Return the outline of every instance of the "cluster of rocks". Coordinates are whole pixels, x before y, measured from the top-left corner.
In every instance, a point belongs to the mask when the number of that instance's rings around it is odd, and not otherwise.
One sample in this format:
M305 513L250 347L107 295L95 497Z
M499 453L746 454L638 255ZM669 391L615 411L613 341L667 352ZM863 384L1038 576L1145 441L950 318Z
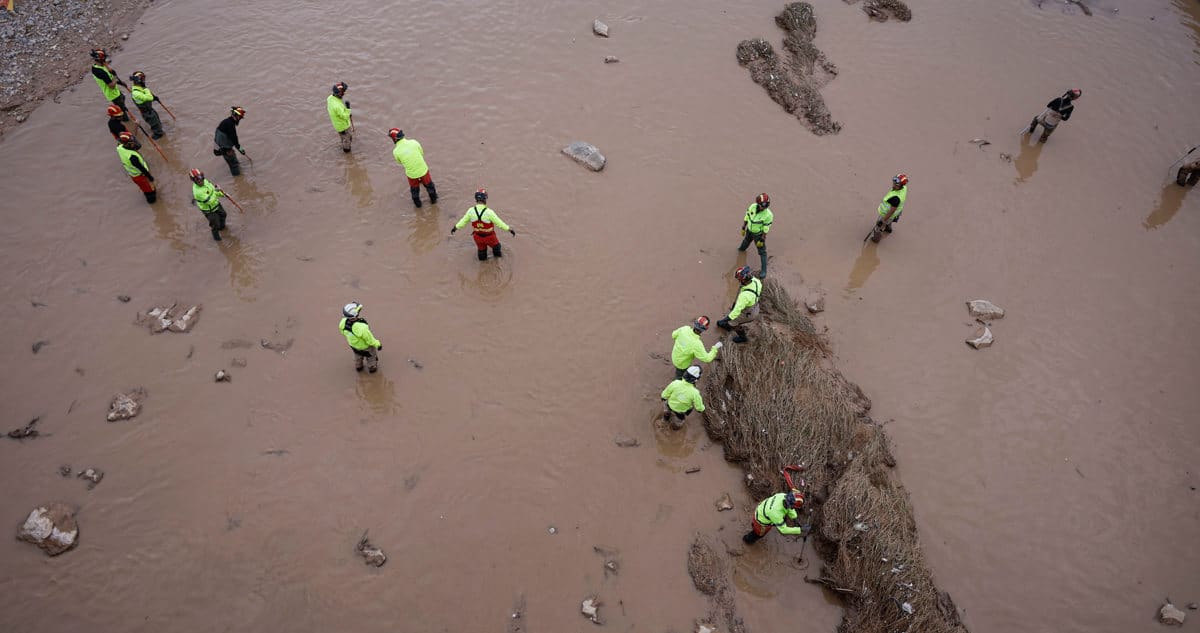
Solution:
M978 299L966 302L970 315L975 318L979 326L970 338L966 339L966 344L975 349L981 349L991 346L995 340L990 327L992 321L1004 318L1005 310L986 300Z
M197 304L184 307L180 307L177 302L168 306L156 306L149 309L144 315L139 314L136 322L148 326L151 332L156 334L166 331L186 333L196 324L201 307Z

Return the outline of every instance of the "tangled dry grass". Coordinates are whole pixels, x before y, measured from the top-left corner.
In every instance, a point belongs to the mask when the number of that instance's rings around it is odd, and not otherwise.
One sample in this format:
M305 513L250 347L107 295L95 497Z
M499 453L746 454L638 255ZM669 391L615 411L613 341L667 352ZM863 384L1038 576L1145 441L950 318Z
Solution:
M770 279L763 285L761 322L752 329L750 343L725 347L722 360L713 364L705 390L705 425L710 436L723 443L726 459L740 463L747 472L747 485L757 499L784 489L780 468L792 464L804 465L817 548L825 564L818 582L841 595L848 609L839 630L844 633L894 633L900 631L931 633L966 633L948 593L939 592L923 559L909 498L890 468L896 464L882 428L869 417L870 401L829 362L826 345L802 309L779 284Z

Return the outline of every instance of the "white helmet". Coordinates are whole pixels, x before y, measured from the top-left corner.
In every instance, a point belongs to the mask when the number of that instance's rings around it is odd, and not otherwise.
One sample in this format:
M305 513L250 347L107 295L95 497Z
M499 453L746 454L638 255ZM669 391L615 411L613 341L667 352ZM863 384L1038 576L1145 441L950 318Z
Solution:
M343 315L346 317L356 317L363 308L363 305L357 302L353 302L346 304L343 308Z
M685 375L685 380L691 383L695 383L701 376L702 371L701 367L697 365L693 365L686 370Z

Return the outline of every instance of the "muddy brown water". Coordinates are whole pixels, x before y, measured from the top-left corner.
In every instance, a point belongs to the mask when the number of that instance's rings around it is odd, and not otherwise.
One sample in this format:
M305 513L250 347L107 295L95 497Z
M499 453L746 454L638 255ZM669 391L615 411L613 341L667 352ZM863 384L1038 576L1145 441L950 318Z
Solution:
M933 570L974 630L1084 631L1145 629L1160 599L1200 600L1197 391L1200 350L1190 336L1200 304L1200 194L1165 187L1167 165L1200 139L1200 18L1194 2L1107 2L1090 18L1054 3L912 2L913 22L878 24L844 2L817 2L817 44L842 71L822 92L843 132L815 138L755 86L733 56L741 38L782 36L771 20L782 3L383 3L187 2L155 2L113 63L124 75L139 67L181 120L167 123L169 167L147 146L162 202L149 208L121 170L104 126L103 103L90 80L41 107L3 140L1 255L6 300L0 305L6 429L40 415L43 438L1 444L5 518L14 527L34 504L58 499L80 506L81 546L54 560L19 542L0 539L3 630L502 630L516 595L526 596L526 630L591 630L578 601L598 592L611 629L686 630L708 607L685 573L687 546L698 529L736 546L751 499L694 420L683 436L655 433L649 422L671 369L648 354L669 352L669 332L699 312L715 316L730 302L741 209L763 189L776 201L772 273L794 288L822 288L839 366L870 395L891 436ZM737 606L752 631L833 630L841 613L794 568L800 545L774 536L736 562ZM477 263L468 236L446 234L480 185L513 228L503 262ZM443 202L414 210L384 134L394 124L422 142ZM357 298L385 347L379 375L357 376L336 326L340 304ZM217 247L189 199L186 167L201 167L247 209L229 211L232 237ZM1023 146L1015 133L1051 97L1073 84L1085 90L1074 117L1043 147ZM209 149L212 129L232 103L249 110L240 133L255 166L234 182ZM890 175L901 169L913 178L904 222L881 245L860 245ZM176 299L205 305L194 333L151 336L132 323L137 310ZM347 81L358 132L353 155L341 154L322 107L329 84ZM984 296L1008 309L991 350L969 351L965 300ZM102 419L112 393L138 384L150 393L140 417L111 425ZM611 162L595 175L557 153L576 138L596 143ZM55 473L61 463L102 467L106 480L92 491ZM390 558L385 568L366 568L353 549L364 528ZM288 352L222 347L224 341L296 340ZM620 551L620 574L606 579L596 544ZM712 503L728 489L739 511L717 514ZM610 23L611 39L591 36L595 16ZM614 447L617 433L639 437L640 448ZM231 369L232 383L212 383L216 369Z

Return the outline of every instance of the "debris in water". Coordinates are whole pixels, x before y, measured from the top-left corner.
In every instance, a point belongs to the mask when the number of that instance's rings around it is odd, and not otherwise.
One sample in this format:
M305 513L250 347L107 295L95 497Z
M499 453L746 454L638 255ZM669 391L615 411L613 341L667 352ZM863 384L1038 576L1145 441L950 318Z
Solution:
M613 63L617 63L620 61L618 57L610 55L604 57L604 63L609 64Z
M977 350L989 347L993 344L994 338L989 327L983 325L981 329L977 329L971 338L967 339L966 342L969 346Z
M33 300L31 300L31 305L36 308L41 307L45 307L48 305L45 303Z
M73 473L72 465L61 465L58 470L61 477L67 478L71 477Z
M414 368L419 370L423 369L423 364L416 360L409 357L408 361Z
M1010 163L1014 160L1011 154L1005 153L1000 153L1000 158Z
M581 613L585 616L592 622L598 625L602 625L603 621L598 611L599 607L603 604L597 596L592 596L583 600L581 604Z
M264 455L281 456L289 454L289 451L285 449L270 449L261 453Z
M261 347L274 351L282 353L286 352L291 347L294 342L294 338L290 338L283 342L269 341L266 339L261 339L260 342Z
M732 501L730 493L726 492L723 496L716 501L715 504L718 511L726 511L734 509L734 505Z
M35 508L18 531L17 539L38 545L48 556L56 556L74 547L78 541L79 530L72 510L63 503L53 503L46 506Z
M997 320L1003 318L1005 314L1004 310L987 300L979 299L966 302L971 316L979 319L988 320Z
M32 350L33 354L37 354L41 348L50 343L49 341L43 340L38 340L32 344Z
M552 525L548 527L548 532L549 534L553 535L557 533L557 528Z
M636 447L640 445L640 442L638 438L634 438L622 435L617 435L614 439L615 444L620 447Z
M100 470L92 468L87 468L77 474L77 478L85 479L89 482L87 486L88 490L92 489L104 478L104 472Z
M697 466L691 466L685 469L685 474L691 474L696 473L701 471L701 467Z
M1192 602L1187 605L1188 610L1195 610L1200 609L1200 603L1198 603Z
M717 629L710 626L709 625L698 621L696 624L696 633L717 633Z
M231 360L231 364L236 367L243 368L247 366L247 361L243 358L234 358Z
M383 551L369 542L366 530L363 535L356 546L356 551L365 559L365 564L377 567L381 567L386 562L387 558Z
M596 553L603 557L604 561L603 564L606 576L610 574L615 575L619 572L619 568L620 564L618 558L618 551L612 548L597 545L592 547Z
M909 615L913 614L914 610L913 606L908 602L903 602L900 606L903 611Z
M131 301L131 297L127 295L117 295L117 300L123 303L127 303Z
M231 377L229 373L222 369L216 372L214 378L215 382L227 382L231 381Z
M864 532L868 530L869 526L864 522L857 522L853 524L853 528L857 531Z
M1168 599L1160 609L1158 614L1158 618L1161 623L1170 626L1181 626L1186 618L1186 614L1174 606Z
M34 418L24 426L10 431L7 434L9 438L20 440L27 438L37 437L40 433L34 428L40 420L40 416Z
M817 314L823 312L825 309L825 300L823 296L814 293L809 295L804 302L806 309L812 314Z
M609 36L608 31L608 26L603 22L598 19L595 19L593 25L593 30L594 34L598 36L607 38Z
M138 387L126 393L119 393L115 396L110 404L110 408L106 418L110 422L127 419L134 417L140 413L141 404L141 400L147 396L144 388Z
M988 140L981 138L975 138L968 142L979 145L980 147L992 144Z
M194 326L198 318L198 314L201 309L200 305L192 305L181 312L176 309L179 303L174 303L169 306L161 306L153 307L144 315L139 315L137 322L148 326L152 333L156 334L169 330L173 332L186 333Z

